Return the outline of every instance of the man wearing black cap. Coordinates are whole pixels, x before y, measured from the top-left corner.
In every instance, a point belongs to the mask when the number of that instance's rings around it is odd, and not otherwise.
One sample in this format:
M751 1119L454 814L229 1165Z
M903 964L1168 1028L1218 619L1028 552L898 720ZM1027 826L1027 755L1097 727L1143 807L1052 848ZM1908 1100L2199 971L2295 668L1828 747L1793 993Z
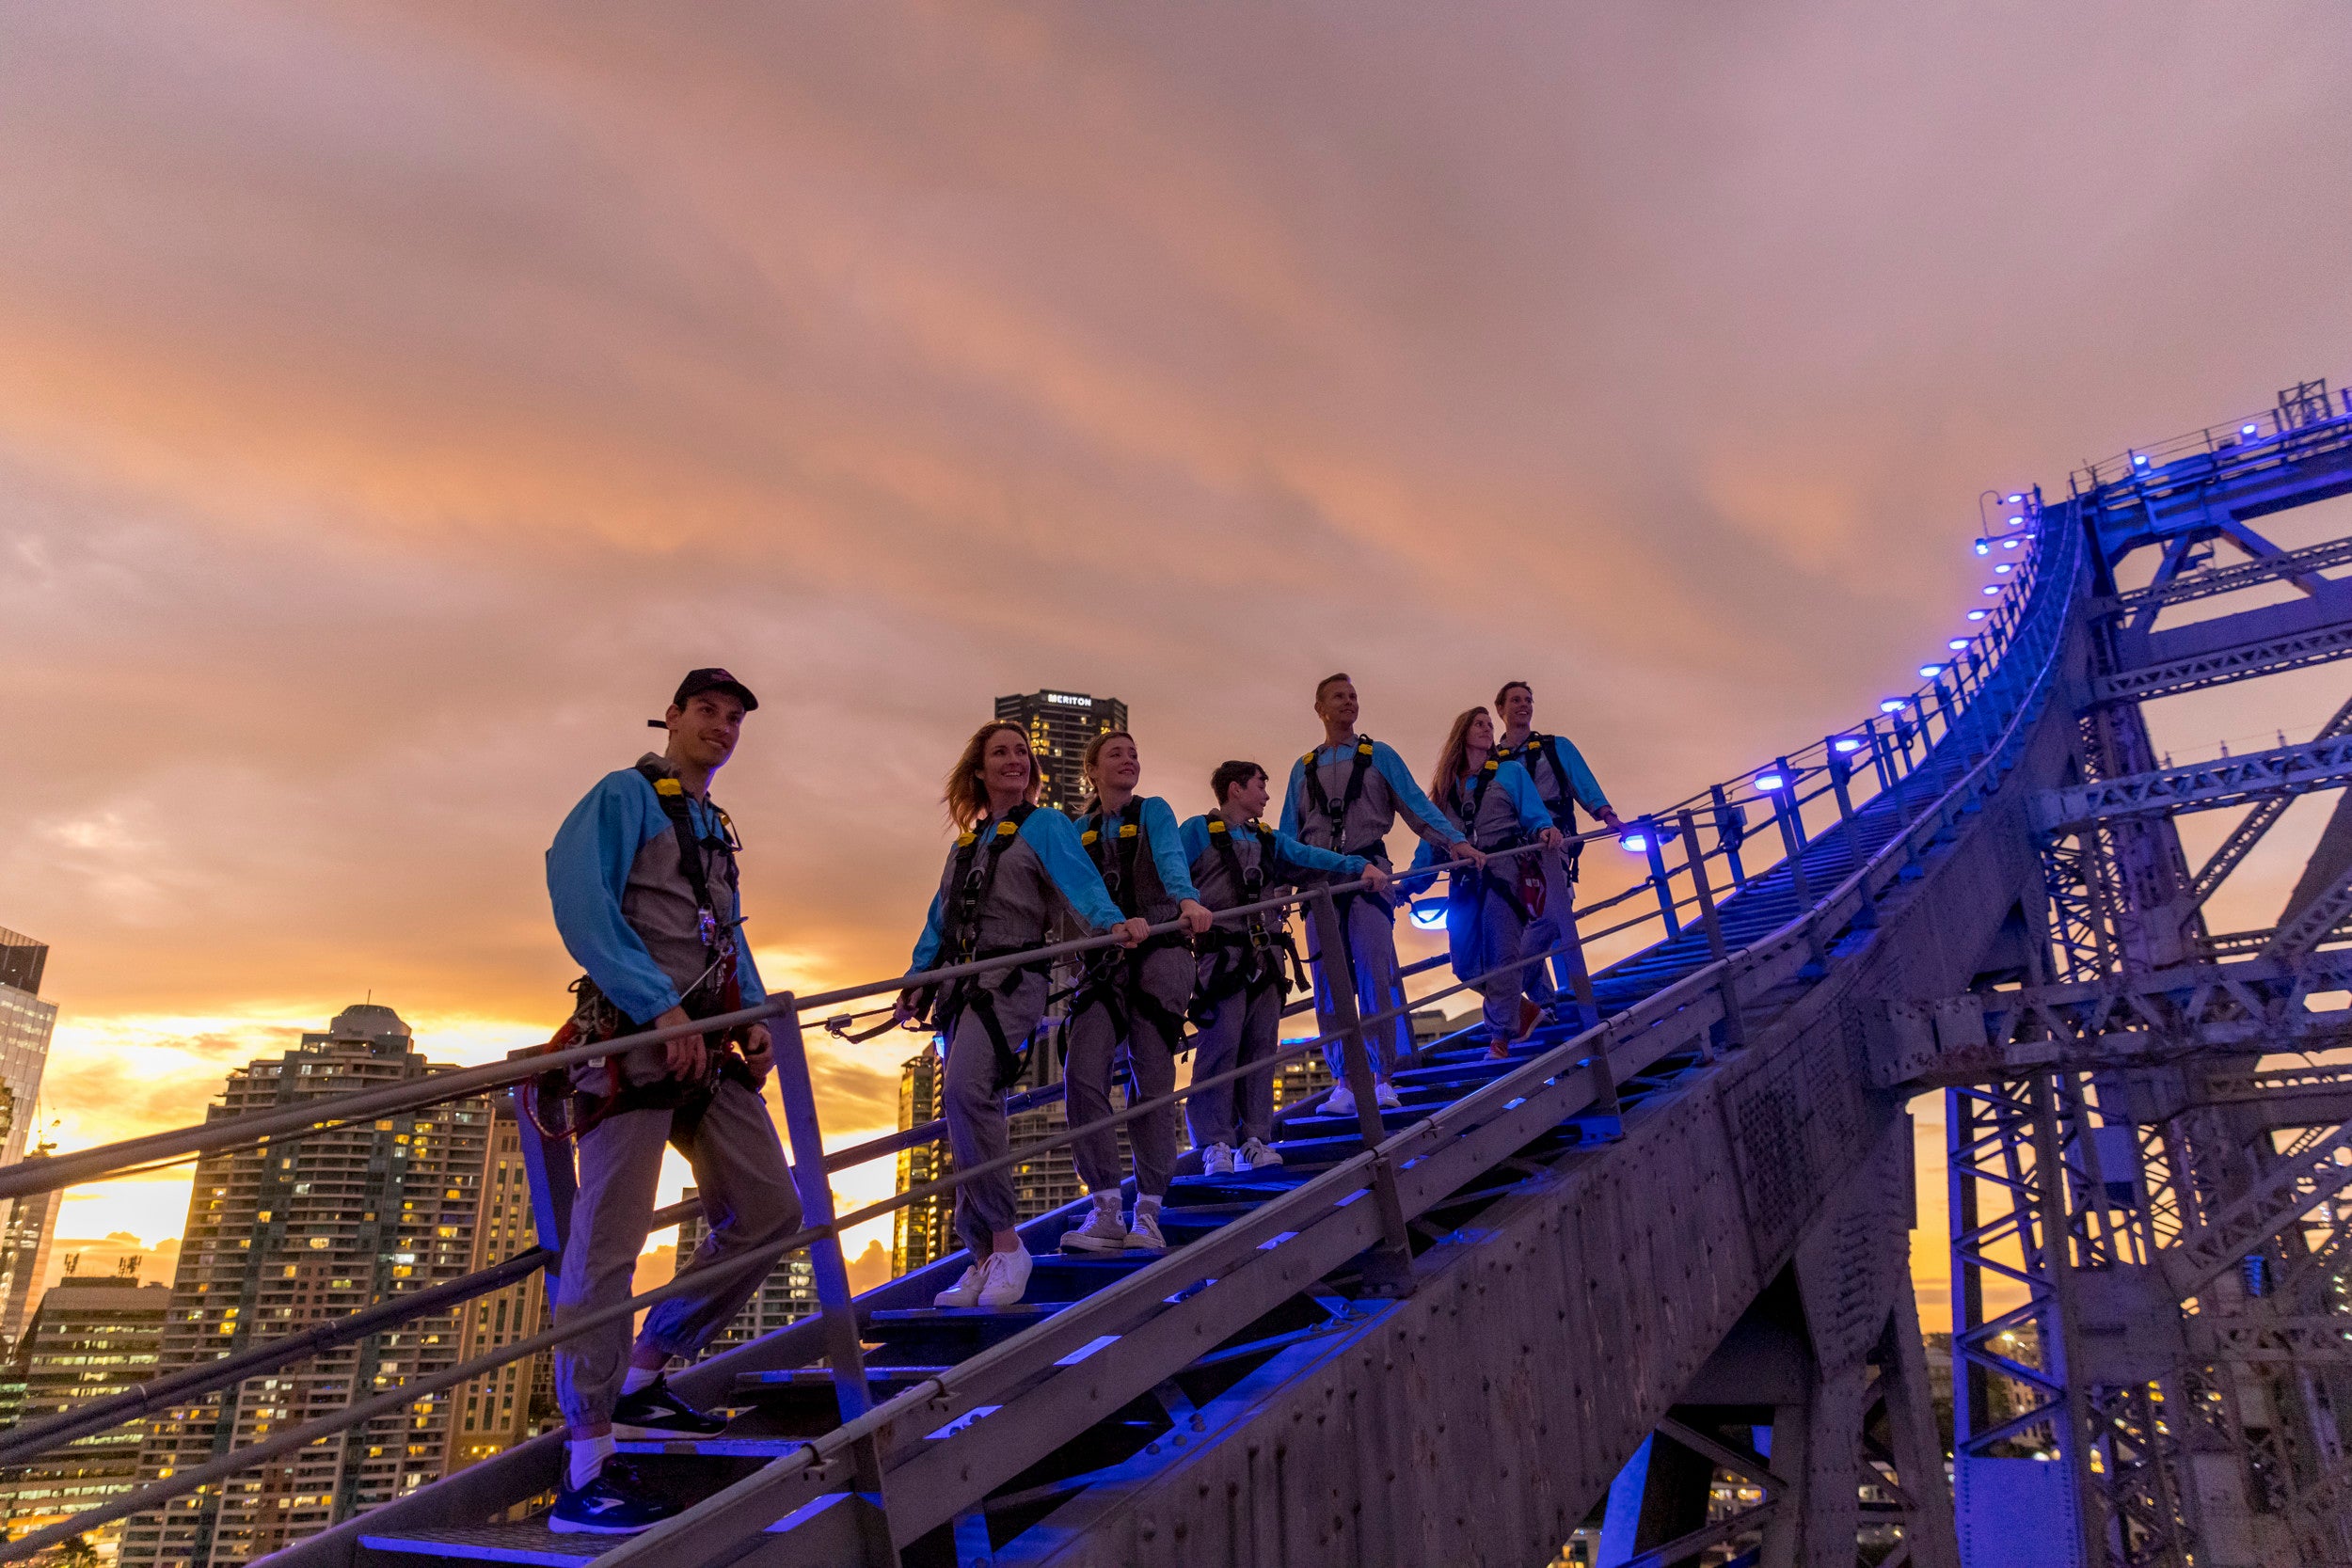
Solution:
M763 1002L765 991L741 928L736 839L729 818L707 798L711 778L731 756L755 696L723 668L690 672L661 721L666 748L602 779L564 821L548 854L548 881L564 946L585 970L574 1023L585 1039L680 1023ZM803 1210L760 1090L771 1063L769 1030L756 1023L739 1037L685 1036L589 1064L574 1073L579 1176L557 1291L557 1323L624 1301L646 1237L665 1144L676 1146L691 1164L709 1232L680 1274L704 1270L771 1245L798 1228ZM618 1437L660 1440L710 1436L725 1425L670 1393L661 1373L672 1356L691 1356L742 1309L768 1271L747 1265L652 1308L632 1348L625 1319L565 1339L555 1351L556 1393L570 1431L565 1472L550 1524L557 1532L632 1533L675 1513L624 1465L609 1464Z

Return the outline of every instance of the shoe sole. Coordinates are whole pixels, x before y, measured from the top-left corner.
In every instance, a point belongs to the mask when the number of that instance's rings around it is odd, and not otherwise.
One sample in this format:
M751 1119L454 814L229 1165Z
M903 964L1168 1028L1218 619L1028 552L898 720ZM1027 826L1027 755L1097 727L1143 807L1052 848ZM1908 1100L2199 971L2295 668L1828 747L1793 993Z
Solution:
M707 1431L644 1426L616 1422L612 1425L612 1433L616 1438L639 1441L698 1440L717 1437L724 1432L724 1425Z
M1079 1239L1073 1234L1066 1234L1059 1243L1060 1250L1069 1253L1105 1253L1121 1251L1129 1244L1123 1238L1118 1241L1092 1238Z

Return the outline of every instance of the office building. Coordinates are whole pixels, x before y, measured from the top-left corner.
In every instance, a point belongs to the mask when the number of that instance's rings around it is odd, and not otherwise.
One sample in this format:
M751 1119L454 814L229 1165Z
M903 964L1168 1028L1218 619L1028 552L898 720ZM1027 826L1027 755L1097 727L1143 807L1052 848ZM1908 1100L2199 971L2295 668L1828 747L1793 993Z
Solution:
M1108 731L1128 729L1127 705L1116 699L1046 689L1024 695L996 697L994 717L1025 725L1043 780L1039 803L1065 813L1073 813L1088 794L1080 776L1084 752L1094 736Z
M36 1423L123 1391L154 1376L171 1291L167 1285L139 1283L135 1258L112 1276L69 1275L42 1296L15 1357L10 1379L23 1385L22 1421ZM0 1469L0 1507L5 1509L9 1536L21 1536L130 1492L138 1467L145 1423L135 1421L82 1438L29 1465ZM85 1535L103 1559L113 1557L122 1528L119 1522Z
M199 1159L158 1366L166 1373L464 1275L472 1262L493 1113L487 1100L469 1098L269 1145L210 1153ZM439 1477L448 1463L453 1401L444 1392L130 1519L120 1552L125 1568L201 1568L247 1561ZM455 1307L156 1414L138 1459L141 1481L194 1466L230 1446L241 1447L455 1364L462 1336ZM440 1070L416 1050L409 1028L386 1006L355 1006L276 1060L260 1059L230 1075L214 1114L229 1117L421 1079Z
M49 949L45 943L0 927L0 1118L6 1130L0 1136L0 1164L19 1161L35 1141L36 1105L58 1009L39 995ZM23 1332L46 1267L58 1200L53 1193L0 1201L0 1338L12 1347Z
M759 1291L739 1314L707 1344L700 1358L706 1358L743 1344L818 1311L818 1301L809 1254L802 1249L784 1256L762 1282ZM676 1234L676 1256L681 1271L707 1237L707 1228L698 1210L680 1223ZM697 1189L689 1185L682 1193L689 1199L697 1196Z
M550 1353L543 1351L466 1383L453 1392L448 1470L455 1471L517 1445L558 1420L553 1404ZM507 1097L493 1100L487 1151L482 1177L480 1209L468 1272L478 1272L539 1244L521 1143L524 1131ZM457 1359L465 1362L543 1331L550 1324L546 1269L536 1269L521 1280L461 1307Z

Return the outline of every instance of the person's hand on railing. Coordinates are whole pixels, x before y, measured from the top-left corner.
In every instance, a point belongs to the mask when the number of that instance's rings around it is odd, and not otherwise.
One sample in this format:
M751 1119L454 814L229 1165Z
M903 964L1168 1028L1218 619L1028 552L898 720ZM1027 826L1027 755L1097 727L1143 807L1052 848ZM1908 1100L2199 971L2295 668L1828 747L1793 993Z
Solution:
M1556 848L1563 841L1564 835L1556 826L1549 826L1538 832L1536 841L1543 848Z
M744 1061L752 1075L755 1088L763 1086L773 1067L772 1036L768 1024L755 1022L747 1030L744 1050Z
M673 1037L664 1043L665 1066L670 1076L689 1082L700 1080L707 1069L707 1053L704 1035L688 1034ZM691 1022L681 1005L667 1010L655 1021L654 1027L658 1029L684 1024Z
M920 1006L914 990L903 990L897 996L892 1008L892 1022L894 1025L901 1027L911 1026L916 1022Z
M1447 847L1451 859L1467 862L1482 868L1487 857L1466 839L1455 841Z
M1180 905L1178 920L1186 934L1196 938L1207 935L1212 928L1214 915L1207 908L1195 900L1185 899Z
M1110 928L1109 934L1114 935L1121 947L1133 949L1150 938L1150 922L1140 917L1135 917L1121 922Z
M1612 809L1604 807L1598 814L1601 819L1609 829L1620 835L1629 831L1627 825L1619 816Z
M1393 879L1389 870L1375 862L1367 862L1361 877L1369 891L1375 895L1387 896Z

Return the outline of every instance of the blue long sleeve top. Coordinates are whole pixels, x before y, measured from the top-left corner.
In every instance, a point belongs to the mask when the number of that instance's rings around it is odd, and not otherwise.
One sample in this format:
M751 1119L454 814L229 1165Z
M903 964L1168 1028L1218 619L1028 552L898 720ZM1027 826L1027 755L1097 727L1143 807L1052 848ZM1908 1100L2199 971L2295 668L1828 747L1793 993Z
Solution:
M1167 897L1180 903L1186 900L1199 901L1199 895L1190 876L1189 858L1184 851L1181 831L1171 807L1163 797L1141 797L1138 824L1149 846L1152 865Z
M1461 840L1465 835L1430 801L1392 747L1384 742L1374 741L1372 769L1382 778L1394 802L1418 821L1413 831L1426 841L1431 833L1447 845ZM1294 761L1286 782L1280 822L1281 831L1295 837L1299 836L1306 795L1305 784L1306 758ZM1355 741L1342 745L1319 747L1313 754L1318 768L1346 760L1355 752Z
M1056 810L1034 811L1017 832L1020 844L1033 853L1049 881L1075 913L1097 934L1125 920L1080 841L1078 832L1070 819ZM944 885L930 904L925 927L914 950L909 974L936 966L946 936L946 890ZM993 831L993 819L979 824L979 832ZM1188 871L1184 885L1190 887Z
M1273 846L1279 864L1303 873L1316 873L1349 879L1360 876L1368 863L1361 857L1337 853L1306 844L1289 831L1276 830ZM1183 850L1189 863L1197 863L1212 846L1206 814L1186 819L1181 829ZM1282 879L1270 868L1267 875L1268 885L1277 884Z
M693 925L691 894L677 864L673 828L651 784L634 768L615 770L598 782L564 819L546 855L546 873L555 921L565 948L612 1002L633 1021L649 1022L681 1003L680 975L689 984L707 962ZM736 975L745 1006L765 1000L766 993L748 943L741 936L740 892L731 877L712 877L710 890L718 920L736 932ZM697 834L713 837L722 832L718 815L708 802L687 798ZM648 933L670 960L665 967L648 944Z
M1564 735L1544 735L1543 753L1548 767L1553 769L1555 778L1564 778L1574 801L1597 816L1610 809L1610 802L1577 747ZM1517 749L1498 748L1498 754L1516 754Z
M1495 815L1491 803L1498 793L1509 807L1521 832L1530 837L1556 825L1532 778L1518 761L1502 761L1481 802L1480 816L1491 823ZM1410 869L1419 870L1438 863L1439 858L1435 846L1424 840L1416 853Z

